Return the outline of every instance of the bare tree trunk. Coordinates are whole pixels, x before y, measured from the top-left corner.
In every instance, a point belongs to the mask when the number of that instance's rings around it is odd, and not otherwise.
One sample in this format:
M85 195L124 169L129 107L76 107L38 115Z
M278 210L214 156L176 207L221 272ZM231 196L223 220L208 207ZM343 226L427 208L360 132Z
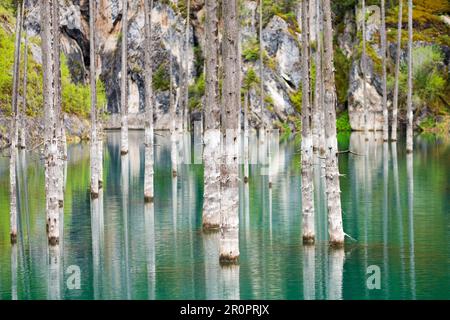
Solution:
M244 140L243 144L244 158L244 183L246 184L248 183L249 175L249 129L248 114L248 110L249 106L248 97L249 93L247 91L244 95Z
M91 130L90 153L91 186L91 197L94 199L98 198L99 188L98 165L98 155L97 132L97 118L96 120L97 111L96 72L96 47L95 38L96 36L95 27L96 5L95 0L89 0L89 26L90 30L89 34L90 40L90 81L91 103Z
M397 35L397 49L396 53L395 76L395 84L394 89L393 108L392 115L391 140L393 141L397 141L398 109L399 84L400 63L401 49L402 27L402 18L403 4L403 0L399 0L398 26Z
M412 153L413 149L413 121L412 98L412 92L413 88L412 77L412 63L413 58L412 53L413 31L413 26L412 19L413 13L413 5L412 0L408 0L408 82L407 105L407 121L406 144L406 149L408 153Z
M169 92L169 106L171 118L171 125L170 129L171 135L171 155L172 175L173 177L177 177L178 152L177 143L177 136L178 132L177 127L177 117L176 104L174 100L173 92L174 88L173 65L173 57L172 52L169 52L170 57L169 58L169 75L170 79ZM169 42L171 47L173 44L173 36L172 23L169 23Z
M302 234L304 243L314 243L315 239L314 208L314 197L313 174L312 169L313 151L311 125L310 87L310 78L308 57L309 55L309 29L307 16L309 11L309 0L302 0L302 55L301 59L302 63L302 127L301 154L301 179L302 186L301 190L302 204L302 212L303 230Z
M59 227L59 190L58 152L57 121L56 104L58 92L57 80L54 72L57 67L56 63L55 36L58 28L54 23L55 19L53 19L54 13L55 0L41 1L41 23L42 27L41 31L42 45L43 75L43 89L44 107L45 129L45 176L47 229L49 243L53 245L58 244L60 232Z
M61 91L61 79L60 56L61 49L60 48L60 38L59 19L60 15L59 2L58 0L54 0L52 17L53 23L53 29L54 33L53 37L54 67L53 67L55 91L54 98L55 122L57 145L57 155L56 160L57 180L56 185L58 197L59 216L62 218L64 205L64 190L65 186L64 181L64 162L66 159L66 143L65 130L63 124L62 98Z
M18 114L18 120L20 124L19 128L18 147L21 149L25 149L26 147L25 124L26 126L25 119L26 114L27 82L27 76L28 42L28 36L25 24L25 1L23 1L22 8L22 22L24 30L24 38L23 71L23 83L22 106L22 110L17 106Z
M264 87L264 58L263 51L264 53L263 34L262 36L263 30L263 0L260 0L259 5L259 39L260 45L259 49L260 53L259 59L260 77L260 106L261 114L260 118L262 122L263 120L264 108L265 103L264 102L265 98ZM262 125L265 129L265 125L263 122Z
M363 102L364 124L364 132L366 137L366 141L368 141L368 115L367 96L366 85L367 77L366 73L367 71L367 67L366 44L366 11L365 0L362 0L362 14L361 12L362 18L362 47L363 45L362 54L362 64L363 86Z
M129 149L128 142L128 91L127 87L128 82L127 53L128 53L127 49L128 19L128 0L123 0L122 11L122 55L121 86L121 155L127 154Z
M14 53L13 76L13 83L11 113L10 138L10 184L10 239L12 244L16 243L17 237L17 181L16 177L17 147L18 133L17 122L19 111L18 103L20 71L20 56L21 34L22 28L23 4L18 0L17 7L17 14L15 30L15 46Z
M183 121L184 131L190 131L190 127L189 104L189 74L190 76L189 67L189 63L188 54L190 34L189 35L190 27L190 0L187 0L187 12L185 37L184 59L185 65L184 70L185 74L184 81L184 104Z
M16 119L13 115L11 122L11 133L10 160L10 168L9 166L10 174L10 239L12 244L16 243L17 239L17 231L18 227L17 222L17 182L16 176L17 170L16 171L17 155L17 151L16 147L17 137L17 132Z
M324 107L325 120L326 158L326 189L328 213L328 222L329 240L332 245L341 246L344 242L344 234L342 222L342 217L339 175L338 164L338 150L336 132L336 94L334 72L333 39L332 21L331 14L330 0L324 0L324 6L323 10L325 19L324 34L324 86L325 90L324 95L325 102Z
M314 24L316 36L317 46L316 45L315 60L316 72L315 87L314 102L312 116L312 125L313 145L313 149L319 151L319 154L323 155L325 151L324 150L325 143L324 139L323 116L323 87L322 64L322 49L323 43L321 30L321 26L323 23L322 17L320 11L320 0L316 0L315 3L316 7L314 20Z
M98 159L98 174L99 188L100 190L103 186L103 140L104 136L103 127L103 122L102 118L103 114L103 107L100 111L97 107L97 149L98 155L97 153Z
M223 3L224 23L224 36L223 49L224 71L223 90L224 94L223 99L223 107L225 110L225 125L226 131L224 136L225 152L224 162L221 167L221 185L222 189L221 200L221 225L220 262L237 262L239 258L239 195L238 172L238 129L240 89L239 50L239 30L238 7L238 0L230 0Z
M220 143L221 139L220 124L220 115L218 75L218 51L219 47L218 40L218 3L214 0L206 0L205 41L205 48L206 66L205 71L206 81L205 104L205 113L204 154L203 152L204 170L204 193L203 216L203 229L218 229L220 226L220 203L221 199L220 186L220 152L221 148Z
M382 18L381 29L381 43L382 59L383 79L382 83L383 99L382 104L383 102L383 139L385 142L388 141L389 137L388 113L387 102L387 86L386 81L387 83L386 56L386 52L387 42L385 14L385 0L381 0L381 14Z
M146 48L145 53L145 106L146 110L145 127L145 162L144 185L144 198L145 202L153 202L154 196L153 177L154 179L154 151L153 140L154 136L153 119L153 104L152 75L152 51L153 47L152 38L152 18L153 0L144 0L145 30L145 44Z

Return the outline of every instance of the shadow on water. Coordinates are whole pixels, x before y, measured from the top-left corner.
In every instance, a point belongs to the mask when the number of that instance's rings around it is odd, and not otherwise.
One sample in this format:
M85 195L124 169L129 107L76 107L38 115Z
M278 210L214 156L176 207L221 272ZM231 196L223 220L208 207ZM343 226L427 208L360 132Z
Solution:
M20 151L18 159L18 242L13 247L9 242L9 160L0 157L0 299L366 299L383 299L450 298L447 285L450 281L447 262L450 258L448 185L450 148L447 142L417 137L415 153L406 155L404 142L386 143L372 133L367 143L363 134L354 133L339 139L341 149L350 149L355 153L339 155L344 230L356 240L347 239L345 249L333 250L328 247L327 220L324 181L323 159L314 158L315 203L317 244L313 246L303 246L301 236L300 163L299 142L292 139L281 139L275 134L249 132L248 166L241 165L241 177L248 173L248 183L240 182L239 264L226 266L219 264L220 233L203 233L201 220L203 203L203 167L201 163L201 141L183 134L175 145L168 132L155 134L155 203L144 204L143 191L144 153L143 132L130 131L130 154L120 157L120 132L107 132L104 149L104 183L98 199L89 198L89 146L84 144L69 146L66 173L64 231L60 246L48 247L45 231L45 212L44 175L42 162L36 155ZM380 289L370 290L366 284L369 266L378 266L381 271ZM68 288L67 281L70 276L67 269L74 266L80 269L80 289ZM172 175L172 158L177 158L177 176Z

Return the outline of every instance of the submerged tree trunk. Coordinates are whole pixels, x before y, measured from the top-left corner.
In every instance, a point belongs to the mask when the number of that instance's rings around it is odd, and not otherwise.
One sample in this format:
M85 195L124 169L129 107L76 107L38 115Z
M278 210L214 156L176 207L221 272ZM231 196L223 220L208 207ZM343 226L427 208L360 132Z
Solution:
M184 131L190 131L190 126L189 103L189 63L188 54L189 42L190 34L189 36L190 26L190 0L187 0L187 12L185 37L184 59L185 63L184 70L185 73L184 78L184 87L183 98L184 102L183 121Z
M15 38L14 60L13 69L13 83L11 113L10 136L10 193L10 235L11 243L15 243L17 239L17 197L16 170L17 154L18 126L17 122L19 111L18 102L20 71L20 50L23 12L23 4L18 0L17 7L17 14L15 30L16 37Z
M17 217L18 214L17 209L17 181L16 177L17 169L16 171L17 157L17 152L16 148L17 134L16 120L15 116L12 116L11 125L11 133L10 160L10 168L9 166L10 174L10 239L12 244L16 243L17 239L17 228L18 230Z
M397 47L396 56L395 73L395 77L394 94L393 101L391 138L392 141L397 141L398 109L399 85L400 61L401 46L402 30L402 18L403 4L403 0L399 0L398 26L397 35Z
M91 107L91 129L90 152L91 187L91 197L95 199L98 198L99 187L98 164L98 154L97 131L97 121L96 117L97 113L96 73L96 57L95 52L96 48L95 37L96 37L95 30L95 25L96 7L95 0L89 0L89 26L90 30L89 34L90 40L90 77Z
M220 204L221 200L220 187L220 152L221 148L220 143L221 139L220 124L220 116L218 74L218 18L217 13L218 3L214 0L206 0L205 31L205 54L206 60L205 71L206 81L205 104L205 113L204 154L203 152L204 170L204 193L203 216L203 229L218 229L220 226Z
M412 53L413 31L412 14L413 16L412 0L408 0L408 82L407 105L407 121L406 144L406 151L410 154L413 150L413 126L412 93L413 88L412 77L412 60L413 58Z
M239 30L238 7L237 0L230 0L223 3L224 23L224 31L223 54L224 65L223 96L223 107L225 110L225 121L224 149L225 151L224 162L221 167L221 185L222 189L221 200L221 225L220 262L237 262L239 255L239 196L238 173L238 129L240 89L239 52Z
M262 118L263 119L262 115L264 114L264 102L265 98L264 89L264 58L263 51L264 53L263 34L262 36L263 30L263 0L260 0L259 5L259 40L260 44L259 49L259 57L260 79L260 106L261 114L260 118L262 122ZM265 124L263 123L262 124L262 125L265 129Z
M249 106L248 97L248 93L247 91L244 95L244 139L243 143L244 161L244 183L247 184L249 179L249 131L248 110Z
M366 71L367 73L367 68L366 45L366 11L365 0L362 0L362 39L362 58L361 56L362 64L363 86L363 102L364 124L364 128L365 138L368 142L368 116L367 95L366 84L367 78Z
M382 84L383 98L382 102L383 106L383 140L386 142L389 138L388 118L387 99L387 83L386 56L387 38L386 32L385 11L385 0L381 0L381 16L382 20L381 25L381 49L382 61L383 77Z
M23 82L22 105L22 109L17 106L18 116L18 120L20 124L19 126L18 147L21 149L25 149L26 147L25 124L26 126L25 119L26 111L27 83L28 51L28 36L25 24L25 1L23 1L22 10L22 22L24 30L24 42L23 65Z
M59 229L59 218L60 208L58 199L59 197L59 181L58 158L57 116L56 108L58 88L55 69L58 68L56 54L55 45L56 35L58 28L54 23L56 19L53 18L55 12L54 7L57 4L55 0L41 1L41 23L42 27L41 31L42 45L43 75L43 91L44 107L45 129L45 178L46 200L46 217L49 243L53 245L59 243L60 230Z
M315 56L316 77L315 81L314 108L312 114L312 123L313 145L313 149L319 151L319 154L323 155L325 151L324 150L325 143L324 139L323 116L323 86L322 63L322 38L321 27L323 24L323 22L320 10L320 0L316 0L315 3L316 7L314 20L314 25L316 33L316 40L317 42Z
M128 81L128 72L127 63L128 53L127 49L128 19L127 6L128 8L128 0L123 0L122 9L123 13L122 14L122 57L121 64L122 62L121 79L121 155L127 154L129 149L128 140L128 91L127 87Z
M144 0L145 30L145 48L146 46L145 54L145 106L146 110L145 125L145 161L144 184L144 198L145 202L153 202L154 196L153 177L154 179L154 151L153 140L154 136L153 119L153 109L152 70L152 59L151 61L152 53L152 18L153 0Z
M302 212L303 230L302 234L304 243L314 243L315 237L314 210L314 197L313 174L312 168L313 152L311 125L310 88L310 80L308 56L309 56L309 29L307 16L309 11L309 7L308 0L302 0L302 55L301 59L302 63L302 127L301 154L301 184Z
M325 19L324 32L324 97L325 101L324 108L325 119L326 159L326 188L328 216L328 228L330 244L339 246L344 244L344 234L342 222L342 217L339 174L338 165L338 149L336 131L336 94L334 72L333 39L332 21L331 14L330 0L324 0L324 6L323 10Z
M57 172L57 188L58 200L59 216L61 217L63 213L64 201L64 190L65 186L64 181L64 162L66 159L66 143L65 130L63 124L62 98L61 91L61 81L60 54L61 50L60 39L59 18L60 16L59 1L55 0L53 6L53 11L52 15L54 35L53 37L54 67L53 66L55 91L54 97L55 123L56 132L57 146L56 168Z
M173 63L173 57L172 52L169 52L170 57L169 58L169 100L169 104L171 123L170 127L171 139L171 155L172 175L173 177L177 177L178 152L177 143L177 115L176 104L174 100L173 92L174 88ZM171 47L173 44L173 34L172 27L173 27L171 23L169 23L169 42Z

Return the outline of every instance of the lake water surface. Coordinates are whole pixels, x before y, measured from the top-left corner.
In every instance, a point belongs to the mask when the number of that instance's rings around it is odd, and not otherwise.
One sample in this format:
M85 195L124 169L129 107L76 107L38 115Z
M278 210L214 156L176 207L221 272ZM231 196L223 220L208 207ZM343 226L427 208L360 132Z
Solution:
M18 168L20 218L18 243L12 247L9 241L9 160L5 157L0 158L0 299L433 299L450 299L450 144L434 138L416 137L414 154L406 155L404 142L384 143L372 136L367 144L361 134L342 135L338 138L341 150L351 150L358 154L340 154L340 164L344 231L354 239L347 238L345 249L333 250L327 246L326 205L323 200L324 184L320 158L315 163L317 242L315 246L303 246L301 235L300 158L300 144L295 138L272 141L280 150L273 154L270 167L273 177L273 189L268 189L268 176L263 174L267 165L251 165L249 184L240 184L240 263L236 266L220 266L218 256L219 234L203 234L201 227L203 184L203 168L201 164L180 164L178 177L171 178L170 139L166 132L156 135L155 176L155 201L153 205L144 205L143 197L144 149L142 132L130 131L130 155L120 157L120 132L107 132L104 148L104 187L98 200L91 201L89 193L89 146L85 144L70 145L67 165L63 240L58 247L48 248L45 227L44 169L38 154L20 152ZM180 154L189 148L191 160L199 157L199 146L186 137L180 143ZM370 290L366 284L369 269L380 270L380 289ZM71 289L74 283L72 273L80 270L80 289ZM250 144L254 155L263 148L253 136Z

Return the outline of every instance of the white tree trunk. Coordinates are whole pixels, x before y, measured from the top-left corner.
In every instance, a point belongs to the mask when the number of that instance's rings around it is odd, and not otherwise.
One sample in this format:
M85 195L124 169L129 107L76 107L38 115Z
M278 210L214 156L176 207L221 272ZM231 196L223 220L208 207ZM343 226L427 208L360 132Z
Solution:
M308 0L302 0L302 55L301 59L302 63L302 129L301 152L301 178L302 218L303 230L302 235L304 243L314 243L315 239L314 208L314 194L312 162L313 158L313 145L311 127L310 87L310 80L308 56L309 56L309 35L307 15L309 11L309 7Z
M127 63L128 53L127 49L128 19L128 0L123 0L122 9L122 62L121 79L121 155L127 154L129 150L128 139L128 88L128 72Z
M187 13L186 24L184 50L184 64L185 62L184 71L185 72L184 79L184 89L183 96L184 94L183 101L184 99L183 123L184 131L189 131L190 129L189 103L189 75L190 75L188 54L190 34L189 35L190 27L190 0L187 0L186 7L187 5Z
M98 110L97 108L98 113L97 114L97 149L98 155L97 153L98 159L98 173L99 189L103 188L103 140L104 136L103 127L103 119L102 121L103 111Z
M248 113L248 109L249 105L248 100L248 93L245 93L244 96L244 139L243 143L244 161L244 183L247 184L249 179L249 130Z
M363 46L362 53L362 58L361 56L362 64L363 86L363 102L364 124L364 132L366 137L366 141L368 141L368 116L367 95L366 84L367 78L366 71L367 73L367 68L366 45L366 11L365 0L362 0L362 11L361 15L362 21L362 48Z
M322 63L322 50L323 42L321 30L321 26L323 22L320 10L320 1L316 0L315 3L316 6L315 11L314 23L313 25L315 29L317 43L315 55L316 77L315 81L314 108L312 114L312 124L313 146L314 151L318 151L322 156L324 152L325 141L324 137L323 116L323 86Z
M265 98L264 89L264 54L263 56L264 51L263 34L262 36L263 30L263 0L259 0L259 36L260 48L259 46L260 54L259 58L260 78L260 107L261 113L260 117L261 121L263 121L264 107L265 103L264 102ZM262 123L262 125L265 129L265 123Z
M324 107L325 120L326 156L326 190L328 211L329 237L330 244L339 246L344 244L344 234L342 222L342 212L341 205L339 173L338 166L338 149L336 131L336 96L334 74L333 37L332 22L331 13L330 0L324 0L324 6L323 10L325 19L324 36L324 89L325 87L324 98L325 102Z
M407 121L406 144L406 149L409 154L413 151L413 117L412 94L413 87L412 78L412 68L413 58L412 53L413 31L413 22L412 24L413 16L412 0L408 0L408 82L407 105Z
M173 178L177 176L178 157L177 138L178 140L177 133L177 120L176 104L174 100L173 92L174 88L173 63L173 56L171 52L169 52L170 57L169 58L169 75L170 79L169 92L169 105L171 121L170 134L171 132L171 156L172 174ZM172 28L174 28L170 22L168 31L169 33L169 40L171 47L173 44L173 32Z
M383 76L382 84L383 98L382 102L383 106L383 141L389 141L389 128L388 119L387 96L387 72L386 67L387 69L386 63L387 64L386 60L387 40L385 16L385 0L381 0L381 16L382 20L381 25L381 48Z
M41 23L42 27L41 31L42 45L43 75L43 89L44 107L45 129L45 178L46 200L46 220L49 243L53 245L58 244L60 235L59 224L59 187L58 152L58 144L56 118L57 120L56 108L57 92L58 88L55 77L56 61L56 53L54 44L55 40L55 35L57 28L54 24L54 18L53 20L55 0L41 1Z
M95 199L98 198L99 188L98 161L98 152L97 129L97 103L96 80L96 38L95 26L96 8L96 0L89 0L89 15L90 59L90 72L91 112L91 129L90 152L91 187L91 198Z
M9 166L10 174L10 239L12 244L16 243L17 239L17 231L18 227L17 222L17 183L16 174L17 152L16 147L17 135L16 120L14 115L11 122L11 133L10 160L10 168Z
M144 185L144 198L145 202L153 202L154 196L154 150L153 141L154 137L153 118L153 101L152 78L152 62L151 58L152 48L152 18L153 0L144 0L145 28L145 43L146 47L145 54L145 104L146 111L145 128L145 162Z
M240 92L239 79L240 75L239 64L239 30L238 7L237 0L230 0L223 3L224 23L224 31L223 54L224 66L223 95L223 107L225 110L225 130L224 141L225 145L224 162L221 167L221 185L222 189L221 200L221 228L220 253L220 261L227 263L237 262L239 258L239 219L238 148L238 129L239 125L238 120Z
M17 108L18 112L18 120L20 124L19 129L19 134L18 147L22 149L26 149L26 136L25 131L26 133L25 126L26 126L25 119L26 114L27 82L28 50L28 36L27 31L25 25L25 2L23 2L22 17L23 15L22 21L24 25L24 43L23 66L23 82L22 105L22 109Z
M13 76L13 83L11 113L10 138L10 184L10 237L11 243L15 243L17 239L17 184L16 173L17 155L18 125L17 121L19 112L18 99L19 92L20 66L20 47L22 26L23 8L23 3L18 1L17 6L17 14L15 30L15 46L14 53Z
M392 114L391 141L397 141L397 136L398 114L398 107L399 85L400 61L401 46L402 30L402 18L403 4L403 0L399 0L398 24L397 35L397 49L396 53L395 76L395 83L394 88L393 107Z

